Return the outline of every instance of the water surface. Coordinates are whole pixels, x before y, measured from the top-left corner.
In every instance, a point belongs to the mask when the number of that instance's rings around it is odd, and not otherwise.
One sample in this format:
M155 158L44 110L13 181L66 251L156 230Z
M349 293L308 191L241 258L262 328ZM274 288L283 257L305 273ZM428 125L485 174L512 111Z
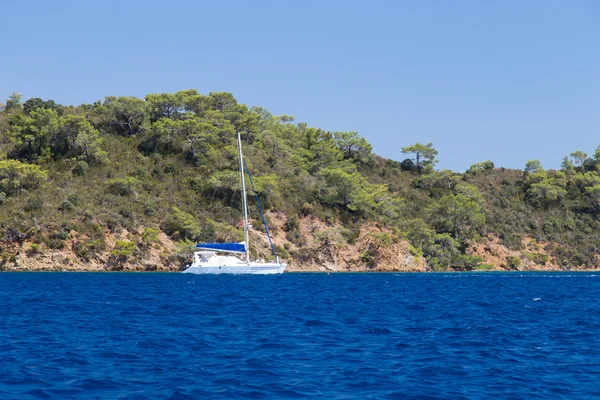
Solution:
M202 276L158 273L4 273L0 274L0 399L167 399L240 398L489 399L600 399L600 273L362 274L285 274L278 276Z

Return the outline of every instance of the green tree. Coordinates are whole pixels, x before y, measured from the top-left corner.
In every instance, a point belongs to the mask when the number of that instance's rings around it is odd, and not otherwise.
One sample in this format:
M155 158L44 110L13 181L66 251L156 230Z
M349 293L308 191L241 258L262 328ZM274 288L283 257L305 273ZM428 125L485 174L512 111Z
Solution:
M63 106L57 104L52 100L45 101L40 98L31 98L26 101L23 105L23 111L27 114L40 108L51 109L57 111L58 115L62 115L63 111Z
M437 150L433 148L433 144L428 142L427 146L418 142L416 144L402 148L402 153L407 154L414 154L414 163L416 167L419 171L425 168L432 168L437 162L436 157L438 154Z
M22 98L22 94L16 92L12 92L8 97L6 101L5 108L4 106L5 111L16 110L14 109L18 110L22 108L21 100Z
M116 130L119 134L131 136L139 133L143 125L146 114L146 101L135 97L118 97L110 96L105 98L104 105L107 120L106 124Z
M57 135L58 131L59 119L57 114L54 110L42 109L36 111L32 111L29 116L25 116L21 115L12 126L9 134L11 141L14 146L11 156L13 157L31 162L43 155L50 156L50 140Z
M166 93L159 94L149 94L145 96L146 103L149 116L151 122L155 122L162 118L176 119L179 115L180 116L184 106L184 99L182 95Z
M359 136L357 132L334 132L334 139L339 149L344 153L344 157L348 159L354 159L362 161L366 159L371 153L372 147L363 137Z
M41 169L38 165L26 164L16 160L2 160L0 163L0 192L2 192L9 196L17 194L23 189L37 189L41 184L47 180L48 176L47 172Z
M575 171L575 167L572 161L566 156L565 156L562 161L561 166L561 171L564 172L569 179L572 179L573 176Z
M336 143L332 134L320 129L307 129L304 135L305 147L301 151L308 161L308 171L314 174L321 169L331 167L336 167L343 158L343 154Z
M284 115L277 116L276 119L279 120L280 123L285 124L293 123L295 121L295 117L290 115L282 114Z
M27 114L31 113L30 112L39 108L44 108L45 102L40 98L31 98L26 101L23 106L24 112Z
M485 200L482 194L478 188L474 185L463 181L458 183L454 188L454 193L458 195L463 195L472 200L476 202L481 208L485 204Z
M494 168L494 164L491 160L488 160L481 162L471 165L469 169L468 168L467 173L472 174L476 174L495 169Z
M123 178L114 178L106 181L105 186L108 193L118 196L122 196L137 195L137 191L141 184L139 180L133 177L127 177Z
M407 237L413 246L424 250L430 248L434 243L433 239L435 235L435 233L423 219L419 218L415 218L408 221L404 223L404 229L407 233Z
M525 173L535 173L544 171L544 170L540 161L538 160L530 160L526 162L525 169Z
M448 191L455 187L456 184L462 180L462 176L459 174L449 170L445 169L438 172L432 172L422 177L421 181L422 180L426 188L432 189L436 188L443 189L447 192Z
M320 197L323 202L334 205L340 205L350 210L355 211L359 209L367 200L367 194L363 189L366 183L365 178L357 172L348 172L340 168L327 168L321 170L319 173L325 180L326 185L321 189Z
M587 158L587 154L584 152L579 150L579 151L572 152L570 155L572 157L574 165L577 167L581 167L583 165Z
M440 234L436 234L433 239L434 243L425 252L428 262L432 265L435 270L443 270L449 268L460 254L460 243L448 233L442 233Z
M83 155L88 163L92 162L105 163L108 161L108 153L101 148L103 140L99 135L98 131L94 129L86 120L87 124L83 124L82 128L78 133L75 140L74 148L77 153Z
M212 109L216 111L222 112L226 112L237 111L238 104L236 100L232 94L227 92L211 92L209 95L212 100Z
M543 181L532 184L528 190L527 195L530 201L535 205L539 207L548 207L562 203L568 192L562 187L552 182L553 181L548 179Z
M144 142L142 146L146 150L164 153L176 153L180 152L188 155L191 160L197 162L199 157L207 153L211 146L211 144L216 142L218 129L209 123L199 121L195 119L179 120L174 120L163 118L153 124L150 131L150 135Z
M195 240L201 237L202 229L197 220L192 215L181 210L177 207L173 207L162 227L166 233L172 236L175 235L183 239Z
M183 106L183 110L194 113L197 116L202 116L205 111L209 110L212 103L212 99L208 96L201 95L197 90L193 89L190 89L182 91L176 92L175 94Z
M430 215L436 227L436 230L441 233L450 233L454 239L461 240L465 240L469 238L476 229L483 226L485 222L485 217L478 203L469 197L463 194L456 195L452 194L442 198L437 202L432 204L428 209Z
M57 133L52 139L53 149L55 154L60 154L64 155L69 154L74 155L83 154L82 148L78 148L77 139L79 135L83 134L87 136L95 135L98 139L98 133L86 118L80 115L67 115L67 116L60 118ZM87 157L89 162L89 154Z
M567 184L567 177L564 172L558 171L553 171L547 172L542 170L537 172L532 172L526 176L524 187L526 191L526 197L533 206L540 208L546 208L558 205L562 203L567 194L566 188Z
M594 152L594 157L593 155L594 160L596 163L600 163L600 146L597 146L597 147Z
M239 115L240 117L235 125L236 130L240 132L241 137L245 140L247 144L251 144L257 136L260 131L258 122L259 120L259 115L253 111L249 111Z

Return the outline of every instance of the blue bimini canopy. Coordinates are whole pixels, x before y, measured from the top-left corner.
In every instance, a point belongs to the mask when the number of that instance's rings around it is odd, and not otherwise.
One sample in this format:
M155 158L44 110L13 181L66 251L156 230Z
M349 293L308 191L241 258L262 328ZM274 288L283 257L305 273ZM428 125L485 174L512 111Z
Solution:
M245 244L243 243L200 243L196 244L196 248L207 250L218 251L229 252L242 253L246 253Z

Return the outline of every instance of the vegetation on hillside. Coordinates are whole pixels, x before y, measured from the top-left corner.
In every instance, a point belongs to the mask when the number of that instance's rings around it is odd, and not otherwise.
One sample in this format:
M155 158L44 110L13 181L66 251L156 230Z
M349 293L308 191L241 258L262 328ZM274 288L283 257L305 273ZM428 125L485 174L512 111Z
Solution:
M561 267L598 266L600 191L600 147L591 158L579 150L564 158L561 170L544 170L539 161L528 161L523 171L496 168L490 160L475 164L464 173L435 169L438 153L432 144L411 143L416 139L407 135L407 146L400 150L409 157L400 162L374 155L370 144L356 132L329 132L297 122L289 115L275 116L262 107L246 107L228 93L199 94L195 89L174 93L150 94L143 98L110 96L91 104L64 106L50 100L35 98L22 102L20 94L12 93L0 108L0 230L2 265L9 263L25 240L34 244L35 253L48 249L61 249L68 237L73 238L77 256L88 261L107 248L105 232L134 231L144 227L144 238L138 245L119 241L110 254L115 264L144 253L144 246L151 246L159 229L178 241L210 241L241 240L240 219L240 184L237 170L236 131L241 134L249 167L254 175L254 183L264 209L281 211L288 217L285 227L287 239L301 249L303 239L295 222L299 217L312 216L340 228L323 236L350 243L364 224L374 224L390 229L396 238L409 239L414 255L425 257L432 269L471 269L480 266L482 259L468 252L472 244L495 234L509 249L521 249L525 236L545 244L544 254L531 254L532 259L545 261L548 253ZM371 253L360 256L370 263ZM292 250L290 258L300 256Z

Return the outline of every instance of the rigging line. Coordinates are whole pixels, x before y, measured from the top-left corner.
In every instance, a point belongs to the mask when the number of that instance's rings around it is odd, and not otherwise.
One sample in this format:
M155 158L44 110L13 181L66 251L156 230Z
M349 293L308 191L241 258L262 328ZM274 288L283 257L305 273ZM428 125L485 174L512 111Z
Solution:
M273 255L277 258L276 252L270 235L268 227L266 223L265 219L260 203L258 195L255 189L250 171L247 164L246 160L244 158L244 164L255 196L260 215L270 244Z

